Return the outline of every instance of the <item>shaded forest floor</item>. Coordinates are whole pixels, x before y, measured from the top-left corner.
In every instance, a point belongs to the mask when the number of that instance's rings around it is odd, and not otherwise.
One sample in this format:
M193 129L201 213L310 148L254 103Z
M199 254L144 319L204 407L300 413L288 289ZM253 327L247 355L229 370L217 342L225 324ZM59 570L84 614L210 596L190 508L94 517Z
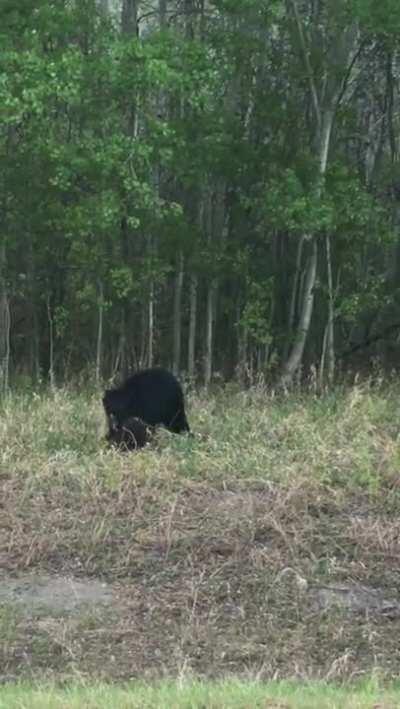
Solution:
M103 446L104 425L100 395L72 393L13 395L3 406L0 422L0 680L80 677L109 680L197 677L210 679L234 676L244 679L271 678L358 679L372 673L389 679L397 676L400 659L400 436L399 385L392 384L346 388L320 398L308 393L279 398L260 390L242 392L232 387L214 394L189 396L188 415L196 438L178 437L161 430L152 446L137 453L120 454Z

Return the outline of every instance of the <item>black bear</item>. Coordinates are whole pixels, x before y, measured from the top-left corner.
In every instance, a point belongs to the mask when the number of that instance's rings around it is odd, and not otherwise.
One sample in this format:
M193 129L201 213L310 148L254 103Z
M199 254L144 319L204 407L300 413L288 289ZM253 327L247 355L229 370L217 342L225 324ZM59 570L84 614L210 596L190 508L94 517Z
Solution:
M140 418L134 417L128 417L122 425L117 425L110 427L106 438L108 442L122 450L135 450L144 446L151 440L152 434L152 430Z
M183 390L180 384L172 373L162 368L153 368L137 372L126 380L120 387L110 390L106 390L103 400L104 409L107 417L110 435L119 430L129 418L139 419L149 426L163 425L173 433L191 432L185 414Z

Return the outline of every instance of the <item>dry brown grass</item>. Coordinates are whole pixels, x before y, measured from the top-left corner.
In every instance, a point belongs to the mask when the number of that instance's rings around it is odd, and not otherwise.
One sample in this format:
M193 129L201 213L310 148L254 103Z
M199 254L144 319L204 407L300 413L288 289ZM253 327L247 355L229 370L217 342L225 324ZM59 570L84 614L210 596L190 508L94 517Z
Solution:
M196 397L190 401L191 424L202 436L194 440L160 433L154 447L124 456L103 447L101 441L103 421L97 397L79 396L66 392L30 399L15 396L5 407L1 421L0 572L5 578L33 572L103 580L114 592L114 604L56 617L48 609L30 616L17 604L0 600L0 633L8 638L0 650L2 677L83 675L110 678L182 676L216 677L235 675L247 678L357 678L372 671L385 676L397 675L400 656L398 637L400 630L400 555L397 481L399 454L396 393L392 390L352 389L323 400L308 396L278 401L260 391Z

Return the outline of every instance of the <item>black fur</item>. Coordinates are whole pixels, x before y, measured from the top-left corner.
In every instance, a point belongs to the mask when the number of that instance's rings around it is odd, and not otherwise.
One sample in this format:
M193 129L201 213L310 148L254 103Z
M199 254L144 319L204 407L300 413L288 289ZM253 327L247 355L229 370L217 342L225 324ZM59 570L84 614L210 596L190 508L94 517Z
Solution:
M151 440L152 434L152 430L141 419L134 417L128 417L121 426L114 426L110 428L106 438L109 443L123 450L135 450L143 447Z
M130 377L119 387L105 392L103 403L109 426L109 435L113 435L118 432L127 420L131 418L139 419L149 426L163 425L173 433L189 432L190 430L185 414L184 397L181 385L172 373L164 369L155 368L140 371Z

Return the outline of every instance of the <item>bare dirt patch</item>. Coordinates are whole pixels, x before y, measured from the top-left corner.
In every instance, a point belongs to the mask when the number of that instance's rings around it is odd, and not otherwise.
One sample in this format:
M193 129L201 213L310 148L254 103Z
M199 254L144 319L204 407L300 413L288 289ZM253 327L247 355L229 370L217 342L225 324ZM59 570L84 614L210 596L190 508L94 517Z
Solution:
M398 599L386 597L384 591L378 588L368 588L354 583L352 584L334 585L313 589L310 593L315 600L316 608L320 610L328 610L332 608L339 608L357 613L362 613L380 615L384 615L393 619L400 616L400 604Z
M0 603L7 603L16 604L23 614L48 615L77 612L85 608L91 608L95 605L110 605L113 600L113 594L106 583L93 579L80 579L55 575L41 574L24 574L14 578L5 575L0 577Z

